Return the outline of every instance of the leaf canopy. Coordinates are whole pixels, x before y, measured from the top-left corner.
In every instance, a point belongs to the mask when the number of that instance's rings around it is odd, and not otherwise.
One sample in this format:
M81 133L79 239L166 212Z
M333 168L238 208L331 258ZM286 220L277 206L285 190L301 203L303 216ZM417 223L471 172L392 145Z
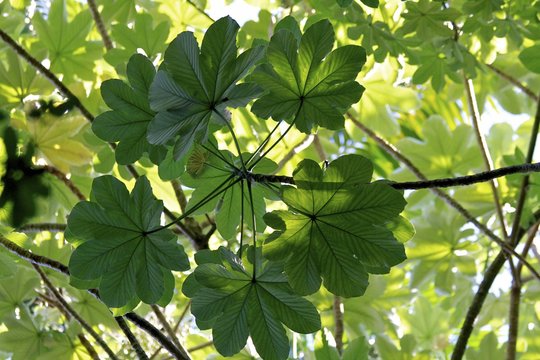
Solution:
M404 209L405 201L401 193L382 183L370 183L372 172L371 163L366 159L358 155L347 155L335 160L324 171L313 160L305 160L300 163L293 176L297 187L285 186L282 192L282 200L289 206L289 211L275 211L265 216L266 223L278 231L268 238L264 245L264 255L272 260L285 259L285 272L293 289L300 294L305 295L313 293L319 289L322 277L326 288L334 294L346 297L363 295L368 283L368 273L388 273L391 267L406 259L403 245L396 240L391 232L382 225L394 218Z
M148 129L148 141L153 144L163 144L174 143L174 158L177 160L187 153L194 143L204 143L208 137L211 123L223 128L229 117L226 108L244 106L260 93L256 85L244 83L237 84L263 55L263 47L253 47L237 56L236 38L239 26L231 17L224 17L212 24L206 32L200 50L193 32L183 32L176 37L165 52L163 66L157 73L150 90L150 104L152 109L157 112Z
M287 359L289 352L289 342L282 323L292 330L301 333L311 333L319 330L321 325L319 315L315 307L308 301L293 292L282 272L282 265L277 262L262 261L259 249L257 256L252 248L242 260L225 248L221 247L215 251L204 250L196 254L197 267L184 283L183 292L193 300L191 309L199 324L203 323L212 328L213 341L217 350L224 356L234 355L242 349L250 336L260 356L265 359ZM253 257L257 258L257 273L253 276Z
M254 103L252 110L257 116L264 118L272 117L275 121L284 120L290 123L294 121L295 126L302 132L309 133L315 124L334 130L343 128L344 124L343 113L354 103L360 99L364 88L354 80L366 60L365 50L359 46L351 45L342 46L332 51L335 39L333 28L328 20L322 20L310 26L301 37L297 22L291 17L287 17L276 25L276 32L272 37L266 51L266 62L258 66L252 77L253 81L268 92Z
M99 286L100 295L105 303L111 307L121 307L137 297L147 304L157 303L174 284L170 270L183 271L189 269L189 261L181 245L176 243L176 236L168 229L159 230L163 204L153 196L149 181L143 176L138 179L130 195L124 184L112 176L103 176L95 179L92 187L91 200L78 203L74 208L68 218L68 240L80 242L71 257L69 264L70 273L75 277L85 280L93 280L100 279Z

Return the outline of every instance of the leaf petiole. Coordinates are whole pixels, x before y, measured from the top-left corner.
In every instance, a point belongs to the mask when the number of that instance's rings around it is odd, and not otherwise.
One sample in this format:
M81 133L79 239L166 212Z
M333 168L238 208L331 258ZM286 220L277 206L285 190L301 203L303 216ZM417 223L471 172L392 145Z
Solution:
M152 230L145 233L146 235L154 233L169 227L184 219L192 214L197 210L213 199L233 186L241 180L240 178L233 181L223 188L222 187L229 181L234 178L235 174L232 174L226 179L210 193L190 209L180 216L174 220L164 225Z

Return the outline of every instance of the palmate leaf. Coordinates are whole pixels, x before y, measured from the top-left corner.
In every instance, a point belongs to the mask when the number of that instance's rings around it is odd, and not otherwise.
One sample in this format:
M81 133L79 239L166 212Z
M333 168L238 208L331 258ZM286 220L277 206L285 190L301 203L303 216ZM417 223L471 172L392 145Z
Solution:
M69 264L70 273L78 279L87 280L100 279L99 290L103 301L111 307L121 307L137 297L146 303L156 303L169 291L172 277L170 270L182 271L189 269L189 261L181 245L176 243L176 236L168 229L150 232L160 227L160 219L163 208L162 202L155 199L148 180L144 176L138 179L130 195L124 184L111 176L103 176L95 179L92 187L91 200L78 203L74 208L68 218L68 228L66 235L70 241L83 241L72 254Z
M241 160L227 151L219 151L219 158L217 151L210 152L201 147L196 147L187 162L187 171L182 177L182 184L195 189L187 205L186 212L213 193L221 185L221 189L230 186L227 190L210 200L193 214L202 214L215 210L216 214L215 218L217 229L224 239L230 240L237 235L237 229L241 222L242 200L244 211L244 222L251 229L251 206L246 181L238 183L237 171L232 166L241 169ZM265 199L265 194L268 189L262 184L252 182L253 208L255 215L257 232L263 232L266 226L263 219L266 210ZM263 157L252 170L258 173L272 173L278 166L272 161ZM243 159L249 158L250 154L244 153Z
M388 273L391 267L406 259L403 245L396 240L385 224L398 216L405 206L405 201L401 193L382 183L369 183L372 175L371 163L366 159L358 155L346 155L331 163L324 171L312 160L302 160L293 176L298 187L287 186L283 188L282 199L289 207L289 211L275 211L265 216L265 220L268 225L278 230L267 239L263 249L265 256L271 259L285 259L285 271L291 285L296 292L303 295L312 294L320 288L322 276L326 288L334 294L346 297L363 295L368 283L367 273Z
M265 118L271 117L276 120L294 121L297 128L302 132L309 133L315 124L331 129L341 129L344 124L343 114L351 105L359 100L364 88L354 80L366 60L366 54L362 47L351 45L340 47L331 52L334 42L334 34L332 26L328 20L323 20L311 25L299 39L298 35L300 31L295 20L287 16L282 22L286 22L288 26L276 27L277 31L272 37L266 52L267 62L259 66L253 73L252 80L268 91L266 95L257 100L251 110L260 117ZM292 23L297 29L290 29Z
M199 327L203 323L212 328L213 341L216 348L224 357L238 353L245 345L249 335L262 359L286 359L289 353L289 342L282 323L292 330L301 333L313 333L321 328L320 318L316 309L310 302L295 294L288 284L281 264L262 260L260 249L256 255L257 276L253 277L253 260L254 254L251 247L242 260L223 247L216 251L203 250L195 255L198 266L186 280L183 287L184 294L192 299L192 312L198 321Z
M262 47L255 47L245 51L237 57L236 37L239 27L237 23L229 17L224 17L212 24L206 32L200 49L192 32L183 32L176 37L165 52L163 66L158 72L150 90L150 105L158 113L149 125L148 141L153 144L166 144L174 139L174 159L179 159L196 143L206 142L209 132L209 126L211 122L221 127L225 126L224 120L229 116L225 108L244 106L260 93L255 84L237 84L262 56L263 52Z
M127 75L130 85L118 79L106 80L101 87L101 93L104 100L112 110L97 116L93 123L92 128L95 134L102 139L109 142L119 142L115 153L118 164L129 164L138 160L144 152L157 151L156 147L149 144L146 139L148 125L156 113L150 109L148 98L149 87L155 75L155 69L151 61L143 55L135 54L130 59L127 66Z

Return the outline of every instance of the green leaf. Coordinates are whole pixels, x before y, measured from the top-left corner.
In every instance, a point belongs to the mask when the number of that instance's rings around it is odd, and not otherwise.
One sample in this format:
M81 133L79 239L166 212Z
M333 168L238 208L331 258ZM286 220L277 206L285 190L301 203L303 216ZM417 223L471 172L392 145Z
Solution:
M240 224L242 216L242 206L244 210L243 219L248 228L252 228L251 217L251 206L246 181L237 182L237 171L232 167L241 168L240 158L233 156L229 151L210 152L197 146L187 162L187 171L182 177L182 184L195 189L186 207L187 212L201 201L211 196L217 188L228 189L209 200L206 204L194 212L194 214L201 214L215 210L216 214L215 218L217 229L224 239L230 240L237 235L237 229ZM256 220L256 228L258 232L263 232L266 226L263 217L266 211L265 199L265 184L252 183L253 206ZM254 167L253 172L270 173L277 168L277 164L268 159L263 159ZM249 158L250 154L246 153L242 155L244 159Z
M423 171L428 178L435 178L450 177L458 175L466 175L470 171L481 166L481 155L475 140L473 131L471 127L467 125L459 125L451 132L444 119L439 116L431 116L424 124L422 129L423 135L423 141L418 141L418 139L408 138L400 140L397 144L398 149Z
M144 176L138 179L130 196L123 183L111 176L102 176L94 180L91 197L92 201L81 202L74 207L68 219L70 239L83 241L72 254L69 265L72 275L83 280L101 279L99 286L100 294L104 302L111 307L121 307L137 296L145 303L156 303L166 292L166 277L171 277L170 270L182 271L189 269L189 261L181 246L175 242L176 236L168 229L159 230L163 204L154 198L149 182Z
M366 159L358 155L347 155L333 162L323 171L313 160L305 160L300 163L294 175L296 187L287 186L283 188L282 199L289 207L289 211L276 211L272 212L285 223L285 230L278 226L279 232L267 240L264 246L264 254L271 259L286 259L285 271L294 290L300 294L305 295L313 293L319 289L322 277L326 288L334 294L347 297L362 295L367 287L367 273L388 273L391 267L406 259L403 245L396 241L392 233L381 225L394 218L404 209L405 201L401 193L382 183L369 183L372 168L358 167L358 163L366 163ZM277 222L270 221L271 226Z
M362 3L372 8L378 8L379 4L379 0L361 0Z
M366 57L364 49L358 46L351 45L340 47L331 52L334 42L334 32L329 20L322 20L307 28L299 43L294 33L285 28L276 32L272 37L266 53L267 62L259 66L253 74L252 79L268 92L254 103L252 110L258 116L264 118L271 117L275 120L285 120L290 123L294 121L295 126L302 132L309 133L315 124L331 129L341 129L344 123L343 114L351 105L359 100L364 88L354 80L365 61Z
M519 59L523 64L528 69L533 72L540 73L540 60L539 62L540 54L540 45L535 45L521 51L519 55Z
M294 331L302 333L313 333L321 327L319 314L313 305L293 292L282 272L282 265L262 260L260 250L250 255L257 257L257 272L255 276L251 274L253 263L247 260L248 255L242 260L225 248L221 247L216 251L203 250L196 259L198 266L185 282L192 283L187 292L184 284L184 293L192 299L192 312L198 321L211 322L214 346L223 356L230 356L239 352L246 344L247 339L250 335L259 355L265 359L287 359L289 352L289 342L281 323Z
M102 139L109 142L119 142L115 153L118 164L129 164L136 161L146 152L152 151L155 146L150 145L146 139L148 126L156 113L149 108L148 93L150 85L155 75L155 69L151 61L143 55L136 54L131 57L127 66L127 74L130 85L118 79L106 80L101 87L101 93L103 98L112 111L108 111L96 117L93 123L92 128L95 134Z
M406 2L407 12L401 14L405 20L402 29L405 34L415 32L420 39L428 40L434 37L453 37L453 30L447 25L449 21L454 21L459 17L460 13L454 8L445 8L438 2L434 2L427 0L421 0L417 2Z
M105 57L111 64L116 65L138 51L136 50L141 48L148 57L153 58L159 53L163 52L165 48L165 43L168 37L170 25L168 21L161 21L155 27L152 15L144 13L141 14L136 14L134 22L132 27L128 27L126 23L118 23L113 25L111 33L112 37L118 45L122 45L123 49L115 48L108 51Z
M162 69L158 72L150 90L150 101L152 109L158 113L149 125L148 141L153 144L166 144L174 140L174 158L179 160L196 143L203 143L208 139L210 123L218 124L221 128L228 117L227 107L244 106L260 93L254 84L237 84L262 56L262 47L256 47L245 51L237 57L236 37L239 25L229 17L224 17L213 23L205 34L200 51L193 33L184 31L176 37L166 50Z
M92 17L90 11L80 11L69 23L65 0L55 0L51 2L49 14L46 21L38 10L31 21L34 27L41 44L45 46L49 53L48 57L51 63L50 70L56 73L62 73L66 78L71 79L76 76L85 80L94 80L94 61L101 57L103 47L98 44L87 42L86 39L92 27L93 23Z

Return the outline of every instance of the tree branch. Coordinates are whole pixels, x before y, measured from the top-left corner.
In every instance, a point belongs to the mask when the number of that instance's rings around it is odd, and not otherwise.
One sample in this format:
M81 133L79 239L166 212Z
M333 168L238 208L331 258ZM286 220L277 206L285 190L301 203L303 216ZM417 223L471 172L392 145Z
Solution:
M81 201L85 201L86 197L74 183L61 171L55 167L49 165L38 167L38 169L41 169L50 174L54 176L66 185L73 194Z
M107 51L111 50L113 47L112 41L107 31L102 18L98 10L95 0L88 0L87 2L91 13L99 33L102 38L104 45Z
M471 120L478 146L480 149L486 170L489 171L493 170L493 163L488 146L483 135L480 130L479 122L481 117L479 111L475 95L472 81L463 73L464 84L467 101L471 115ZM496 214L500 224L503 239L507 240L508 236L500 199L498 187L498 183L493 179L489 180L489 181L492 192Z
M70 99L73 103L90 122L94 120L93 116L80 101L59 79L59 78L46 68L36 59L24 49L12 38L0 28L0 38L20 56L38 71L54 85L66 98Z
M108 354L111 359L116 360L118 359L115 354L106 343L93 329L67 302L62 296L46 275L39 266L33 263L32 265L36 271L39 275L46 286L52 293L55 297L60 305L65 311L68 314L76 320L104 350Z
M115 317L116 322L127 337L132 346L136 353L138 358L141 360L149 360L149 359L138 340L135 336L131 331L128 325L125 321L123 317L119 316L120 317Z
M68 275L69 273L67 266L55 260L39 255L33 253L23 248L1 235L0 236L0 244L4 246L8 250L18 256L35 264L45 266L52 269Z
M494 170L482 172L476 174L458 177L445 178L429 180L402 182L390 182L388 186L401 190L417 190L424 189L443 188L459 186L466 186L484 182L497 178L509 175L518 174L526 174L536 172L540 172L540 161L539 163L514 165L500 168ZM247 177L256 182L278 182L288 184L294 184L295 182L293 177L282 175L270 175L253 173Z
M27 224L16 229L17 232L26 233L32 233L45 231L52 232L61 232L65 231L67 225L65 224L53 223L34 223L32 224Z
M161 311L156 305L151 305L151 307L161 325L162 325L164 329L178 349L182 352L185 358L189 358L188 354L181 344L176 336L174 331Z
M525 94L530 98L536 102L539 101L539 97L530 89L524 85L517 79L499 69L492 64L486 64L486 66L502 78L506 80L518 88Z
M334 295L333 308L335 326L334 337L337 351L341 355L343 351L343 339L344 329L342 305L341 299L338 295Z
M192 0L186 0L187 4L188 3L200 13L205 17L211 21L214 22L214 19L207 13L202 9L197 6Z

